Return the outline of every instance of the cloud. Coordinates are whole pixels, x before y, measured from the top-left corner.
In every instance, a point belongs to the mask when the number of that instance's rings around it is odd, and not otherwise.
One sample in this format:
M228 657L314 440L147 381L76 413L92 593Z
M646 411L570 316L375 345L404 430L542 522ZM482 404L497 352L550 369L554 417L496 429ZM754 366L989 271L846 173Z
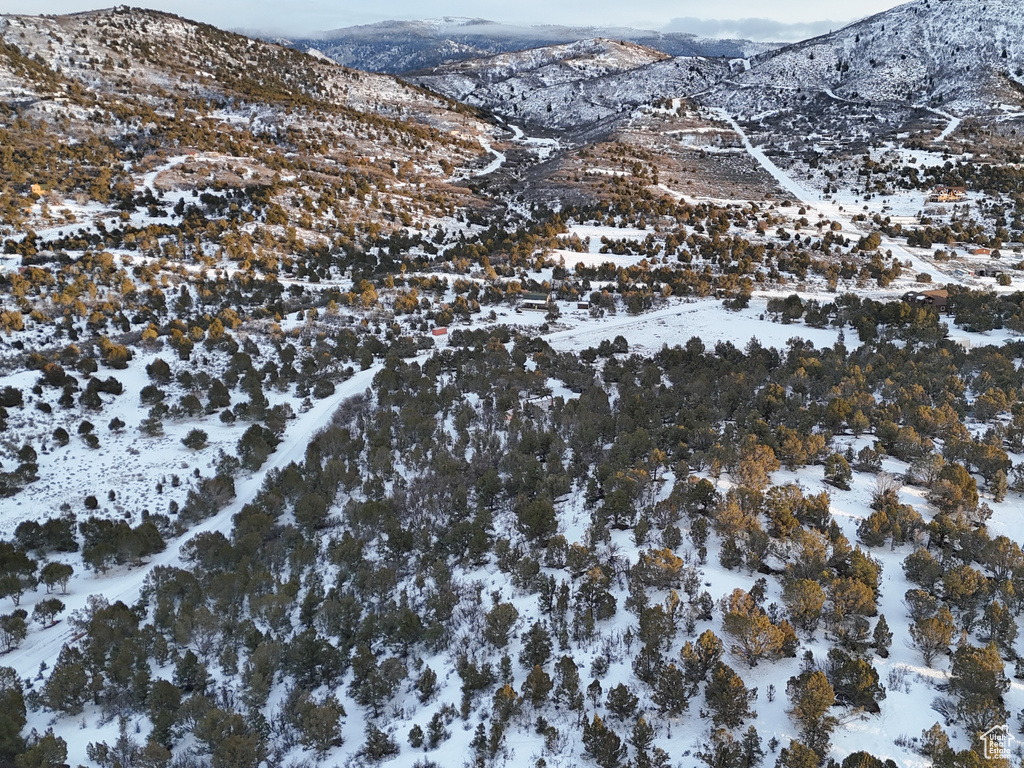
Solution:
M766 18L722 19L701 19L690 17L672 19L663 29L667 32L681 32L690 33L703 37L726 39L745 39L757 41L780 42L795 42L825 34L845 26L847 22L839 22L828 20L809 22L786 23Z

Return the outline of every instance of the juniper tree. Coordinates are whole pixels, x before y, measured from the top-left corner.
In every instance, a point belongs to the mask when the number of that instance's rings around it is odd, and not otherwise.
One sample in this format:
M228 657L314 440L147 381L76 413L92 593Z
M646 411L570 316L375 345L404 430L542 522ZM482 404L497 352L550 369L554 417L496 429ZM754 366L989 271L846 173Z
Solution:
M719 662L713 670L705 692L705 698L712 714L712 719L716 728L737 728L745 719L755 716L750 707L757 695L756 689L749 690L738 675L729 665Z
M958 719L970 733L980 733L1007 721L1008 715L1002 696L1009 690L1010 684L1005 675L1003 662L994 643L979 649L963 640L953 654L949 685L950 692L957 697L956 713Z
M787 686L787 693L792 703L790 712L799 725L803 744L821 759L828 753L831 734L837 723L837 719L828 714L831 706L835 703L835 693L825 674L819 670L804 672L789 679ZM802 755L799 748L793 755L794 760Z
M890 630L884 615L880 613L872 634L872 643L879 658L888 658L889 654L889 650L893 638L893 634Z
M605 725L600 716L595 713L591 721L584 720L582 739L586 753L602 768L619 768L626 755L626 748L617 734Z

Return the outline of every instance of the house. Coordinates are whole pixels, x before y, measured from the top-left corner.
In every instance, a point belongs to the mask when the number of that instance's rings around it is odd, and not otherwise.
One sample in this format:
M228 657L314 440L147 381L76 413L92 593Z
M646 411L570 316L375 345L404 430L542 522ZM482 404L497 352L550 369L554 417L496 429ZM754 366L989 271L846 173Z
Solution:
M522 296L521 308L525 309L545 311L549 309L552 305L552 301L550 293L524 293Z
M447 335L448 331L448 327L436 327L431 330L431 334L436 337L437 336L442 336Z
M928 201L934 203L954 203L966 200L967 196L967 192L965 187L956 187L939 185L933 188L929 196Z
M991 254L991 250L987 248L981 247L977 247L968 251L973 255L986 255L986 256Z
M909 304L915 304L931 306L941 313L947 311L948 297L948 292L945 288L926 291L916 292L914 291L904 294L903 300Z

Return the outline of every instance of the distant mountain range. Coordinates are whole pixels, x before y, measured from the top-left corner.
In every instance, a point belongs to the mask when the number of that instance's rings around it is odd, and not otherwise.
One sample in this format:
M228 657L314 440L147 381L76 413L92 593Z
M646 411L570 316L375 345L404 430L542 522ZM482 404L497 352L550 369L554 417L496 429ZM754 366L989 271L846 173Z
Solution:
M558 44L470 61L451 62L405 76L440 93L522 123L554 130L579 130L627 113L631 107L685 96L741 116L800 114L816 125L837 116L841 122L856 113L859 119L882 121L896 129L913 115L947 109L962 115L1008 114L1024 110L1024 7L1014 0L916 0L831 33L786 46L756 51L733 40L733 54L695 53L664 55L667 45L651 43L649 48L615 39L593 39L568 45ZM787 132L794 127L775 125Z
M672 56L693 56L743 58L780 47L776 44L737 40L702 38L692 34L623 28L506 25L481 19L445 18L425 21L390 21L329 31L312 38L281 41L300 49L318 51L347 66L374 72L404 73L432 68L447 63L554 45L562 45L592 38L604 38L643 45Z
M735 86L749 90L830 91L838 97L856 102L916 104L945 107L968 112L998 111L1003 103L1017 110L1024 85L1024 7L1016 0L915 0L831 33L756 56L749 71L734 79Z

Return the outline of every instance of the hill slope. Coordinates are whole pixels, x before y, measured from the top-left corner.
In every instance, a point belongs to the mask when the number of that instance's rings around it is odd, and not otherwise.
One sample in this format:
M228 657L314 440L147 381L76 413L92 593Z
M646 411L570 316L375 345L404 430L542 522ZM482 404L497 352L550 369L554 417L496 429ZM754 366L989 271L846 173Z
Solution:
M704 90L719 79L727 67L721 60L672 58L658 51L634 44L601 39L592 39L566 45L552 46L438 67L429 73L412 77L413 81L468 104L492 111L508 119L554 130L577 129L614 116L638 105L662 100L667 96L689 95Z
M567 44L597 37L608 38L644 45L674 56L746 57L776 46L751 41L703 39L691 34L659 32L626 28L612 28L508 25L479 19L445 18L433 20L407 21L390 21L329 31L314 38L291 40L290 44L300 49L314 49L345 65L371 71L400 73L435 67L446 63L553 45Z
M829 90L842 98L872 103L923 104L974 113L998 110L1007 102L1015 109L1019 107L1021 85L1024 81L1024 14L1021 4L1007 0L917 0L863 20L831 34L757 56L750 70L734 80L738 88Z

